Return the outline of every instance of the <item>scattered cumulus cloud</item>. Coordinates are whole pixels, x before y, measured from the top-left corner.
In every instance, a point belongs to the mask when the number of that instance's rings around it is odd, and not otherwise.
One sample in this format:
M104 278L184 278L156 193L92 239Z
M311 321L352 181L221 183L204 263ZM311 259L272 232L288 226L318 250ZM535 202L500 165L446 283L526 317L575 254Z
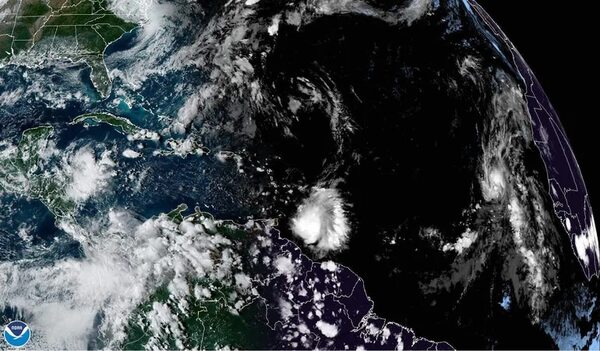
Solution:
M600 261L600 251L594 217L592 216L589 228L579 235L575 235L575 246L577 254L584 264L587 266L590 264L590 260L589 255L590 253L596 257L596 262Z
M322 321L318 321L316 324L317 327L323 335L329 338L333 338L337 336L338 332L338 329L336 325L332 324Z

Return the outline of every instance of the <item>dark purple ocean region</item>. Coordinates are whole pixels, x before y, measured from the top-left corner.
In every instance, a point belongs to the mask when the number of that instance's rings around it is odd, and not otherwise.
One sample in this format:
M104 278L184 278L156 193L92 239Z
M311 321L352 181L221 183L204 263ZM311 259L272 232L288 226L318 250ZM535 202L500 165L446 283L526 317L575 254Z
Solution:
M264 232L270 243L259 248L260 253L258 257L269 257L271 261L256 260L254 270L264 272L263 284L258 291L264 302L268 324L279 337L280 343L278 347L285 349L371 349L380 350L387 349L422 350L454 350L448 342L437 342L417 336L412 329L379 317L374 312L374 303L367 293L363 280L349 268L331 261L321 262L314 261L302 253L301 249L293 242L282 237L277 229L267 227Z
M462 0L469 11L482 28L510 52L510 62L521 77L526 90L525 95L528 109L532 124L533 137L544 163L548 178L549 193L553 202L555 212L569 236L573 252L578 260L587 279L600 274L600 252L594 218L589 197L582 174L561 122L539 82L519 52L505 34L481 6L474 0Z

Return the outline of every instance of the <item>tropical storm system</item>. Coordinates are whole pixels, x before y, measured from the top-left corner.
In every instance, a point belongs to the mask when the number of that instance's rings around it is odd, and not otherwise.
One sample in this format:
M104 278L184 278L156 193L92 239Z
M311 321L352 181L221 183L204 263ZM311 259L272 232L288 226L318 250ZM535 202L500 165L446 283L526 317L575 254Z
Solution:
M2 348L22 345L34 349L404 349L427 350L472 349L598 349L600 345L600 249L590 198L565 130L536 77L507 36L474 0L0 0L0 319L4 328Z

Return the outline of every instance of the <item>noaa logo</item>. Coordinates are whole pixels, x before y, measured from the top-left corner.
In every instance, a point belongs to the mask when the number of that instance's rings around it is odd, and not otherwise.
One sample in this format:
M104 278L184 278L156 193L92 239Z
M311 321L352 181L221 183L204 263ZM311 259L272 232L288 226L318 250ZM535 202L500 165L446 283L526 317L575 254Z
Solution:
M29 341L31 337L31 331L26 323L19 321L11 321L4 329L3 335L5 340L9 345L17 348L25 346Z

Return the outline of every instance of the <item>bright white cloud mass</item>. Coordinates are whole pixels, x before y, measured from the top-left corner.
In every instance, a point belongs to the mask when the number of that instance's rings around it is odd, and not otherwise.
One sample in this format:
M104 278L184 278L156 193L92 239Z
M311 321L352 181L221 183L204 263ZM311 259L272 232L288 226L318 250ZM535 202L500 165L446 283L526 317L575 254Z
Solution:
M342 249L347 242L349 238L350 229L344 207L345 206L340 194L336 189L326 188L314 188L308 198L304 200L298 208L297 213L291 221L291 228L293 233L304 241L304 243L319 253L325 253Z

